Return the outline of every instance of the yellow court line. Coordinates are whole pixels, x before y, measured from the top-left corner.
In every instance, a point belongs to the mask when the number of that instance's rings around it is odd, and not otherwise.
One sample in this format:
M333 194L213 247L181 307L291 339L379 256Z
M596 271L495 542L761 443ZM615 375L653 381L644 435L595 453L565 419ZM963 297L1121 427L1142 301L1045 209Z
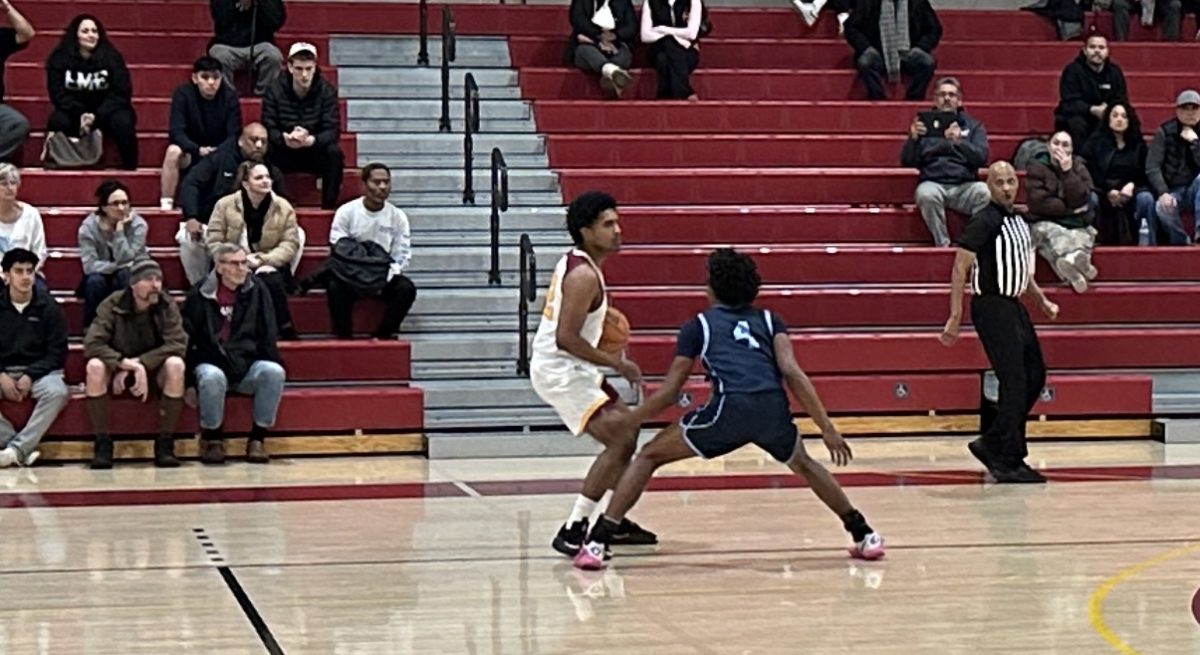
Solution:
M1103 617L1103 605L1106 598L1117 586L1150 568L1195 552L1200 552L1200 544L1191 544L1167 552L1124 569L1103 581L1093 592L1089 598L1088 607L1088 616L1091 626L1110 646L1123 655L1141 655L1139 651L1132 647L1109 628Z

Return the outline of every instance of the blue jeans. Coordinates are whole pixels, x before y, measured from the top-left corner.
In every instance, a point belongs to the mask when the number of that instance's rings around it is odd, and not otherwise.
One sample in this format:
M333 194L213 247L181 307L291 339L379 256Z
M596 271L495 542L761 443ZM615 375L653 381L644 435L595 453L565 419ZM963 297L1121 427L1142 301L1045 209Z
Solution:
M253 415L255 425L264 428L274 427L286 377L283 367L272 361L258 360L253 363L244 378L234 389L235 393L253 396ZM207 364L199 364L195 371L201 428L208 430L218 429L223 425L226 397L228 385L226 377L220 368Z
M32 386L30 395L35 403L33 412L24 427L18 433L8 420L0 415L0 448L11 447L18 451L23 462L36 449L39 443L68 402L70 395L61 370L49 373L35 381ZM8 372L15 381L23 374L20 370L13 369Z
M1187 245L1190 241L1189 236L1184 228L1181 216L1182 212L1194 213L1200 205L1200 178L1196 179L1187 187L1171 188L1168 193L1175 198L1176 203L1174 208L1170 210L1163 210L1159 208L1156 198L1149 192L1139 193L1137 201L1139 205L1148 200L1151 205L1149 225L1150 229L1151 244L1157 244L1157 232L1160 225L1166 232L1169 245Z

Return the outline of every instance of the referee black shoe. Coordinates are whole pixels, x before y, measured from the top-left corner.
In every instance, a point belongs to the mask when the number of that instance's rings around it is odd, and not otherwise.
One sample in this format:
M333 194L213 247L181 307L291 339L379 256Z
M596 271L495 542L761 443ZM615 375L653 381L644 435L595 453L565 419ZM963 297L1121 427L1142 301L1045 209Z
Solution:
M997 465L982 438L978 438L968 443L968 450L987 470L995 476Z

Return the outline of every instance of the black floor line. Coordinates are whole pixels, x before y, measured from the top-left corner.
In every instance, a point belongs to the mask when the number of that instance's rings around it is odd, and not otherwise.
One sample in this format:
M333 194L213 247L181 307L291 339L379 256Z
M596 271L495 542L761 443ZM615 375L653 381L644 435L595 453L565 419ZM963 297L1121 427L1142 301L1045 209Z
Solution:
M227 586L259 637L269 655L284 655L284 651L277 642L269 627L246 592L212 540L203 528L193 528L193 533L212 564L218 565L216 569Z

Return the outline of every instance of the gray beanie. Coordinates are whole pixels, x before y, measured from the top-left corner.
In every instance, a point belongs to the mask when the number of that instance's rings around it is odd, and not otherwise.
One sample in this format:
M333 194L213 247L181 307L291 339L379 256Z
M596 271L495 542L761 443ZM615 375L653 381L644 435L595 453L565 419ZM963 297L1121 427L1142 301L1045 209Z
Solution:
M141 280L151 276L158 276L161 280L162 276L162 270L159 264L151 258L137 260L131 265L129 281L130 285L135 284Z

